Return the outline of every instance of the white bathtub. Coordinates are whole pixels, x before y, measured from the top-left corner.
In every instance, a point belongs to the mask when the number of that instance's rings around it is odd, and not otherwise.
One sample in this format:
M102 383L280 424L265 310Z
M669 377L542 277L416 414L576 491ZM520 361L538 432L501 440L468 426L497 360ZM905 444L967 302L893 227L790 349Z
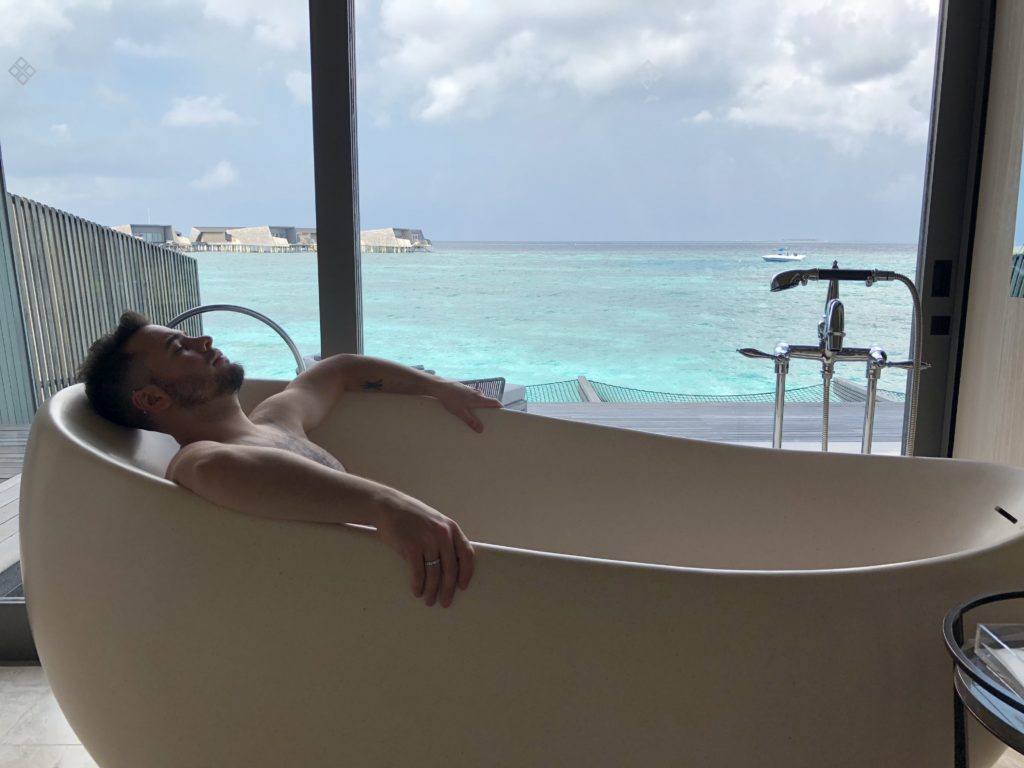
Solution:
M458 520L478 548L476 576L450 609L428 608L409 593L404 563L363 529L266 520L226 511L161 478L175 445L166 437L123 430L94 417L79 385L52 397L33 424L22 485L21 539L26 597L38 652L57 700L81 741L103 768L265 768L331 766L842 766L898 768L952 764L952 668L941 643L941 618L949 607L978 593L1020 588L1024 571L1022 531L993 508L1024 518L1024 471L982 463L774 451L655 436L507 412L483 411L486 432L478 436L428 398L351 394L314 437L355 472L400 487ZM280 383L247 383L245 399L262 398ZM989 765L995 753L983 743L973 766Z

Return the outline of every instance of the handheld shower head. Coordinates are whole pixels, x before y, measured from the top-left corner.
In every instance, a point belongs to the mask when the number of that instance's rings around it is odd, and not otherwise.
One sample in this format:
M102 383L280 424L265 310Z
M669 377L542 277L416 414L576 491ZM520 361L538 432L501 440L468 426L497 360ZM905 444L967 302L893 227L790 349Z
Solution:
M817 269L804 270L802 269L783 271L774 276L771 283L770 291L775 292L795 287L799 285L805 285L810 280L818 280Z
M834 266L830 269L816 269L790 270L779 273L772 278L770 290L775 292L803 285L812 280L847 281L864 282L868 285L878 281L889 281L897 279L895 273L890 271L839 269Z

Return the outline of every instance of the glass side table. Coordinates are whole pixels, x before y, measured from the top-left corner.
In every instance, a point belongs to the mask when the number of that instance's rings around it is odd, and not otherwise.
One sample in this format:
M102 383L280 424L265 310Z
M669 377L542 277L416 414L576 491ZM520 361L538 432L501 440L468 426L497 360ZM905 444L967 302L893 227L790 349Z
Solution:
M985 595L960 605L947 613L943 626L945 644L954 661L953 679L954 687L954 768L968 768L967 729L965 710L1005 745L1024 754L1024 701L996 678L976 656L974 650L964 648L963 627L965 614L983 605L1003 601L1024 599L1024 591Z

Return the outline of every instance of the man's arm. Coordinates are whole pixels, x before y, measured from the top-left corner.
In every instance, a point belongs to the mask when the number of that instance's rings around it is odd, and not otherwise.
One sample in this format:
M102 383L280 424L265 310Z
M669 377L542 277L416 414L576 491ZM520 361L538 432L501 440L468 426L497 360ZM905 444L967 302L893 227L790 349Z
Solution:
M267 399L252 414L253 418L270 418L280 424L302 429L306 434L320 424L346 390L432 396L438 399L445 408L480 433L482 425L470 409L482 407L501 407L500 401L485 396L470 387L383 359L361 355L341 354L326 359L300 374L280 393Z
M184 447L168 466L167 477L216 504L238 512L274 519L336 524L352 523L376 527L378 537L404 558L409 566L411 590L431 606L438 597L443 607L450 606L456 585L465 590L473 574L473 548L457 524L431 507L395 489L367 479L333 470L300 456L276 448L230 445L203 440ZM425 566L425 562L440 558L440 566Z

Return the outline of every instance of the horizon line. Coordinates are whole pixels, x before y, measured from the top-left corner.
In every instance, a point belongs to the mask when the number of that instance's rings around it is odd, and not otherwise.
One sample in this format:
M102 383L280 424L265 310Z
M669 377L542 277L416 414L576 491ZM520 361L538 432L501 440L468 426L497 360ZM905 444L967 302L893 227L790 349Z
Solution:
M541 244L559 243L586 244L648 244L653 243L676 244L733 244L737 243L750 244L778 243L829 244L866 244L889 245L918 245L920 241L879 240L775 239L771 238L759 239L706 239L684 240L659 239L643 240L632 239L622 240L591 240L579 239L557 240L500 240L432 238L430 242L461 243Z

